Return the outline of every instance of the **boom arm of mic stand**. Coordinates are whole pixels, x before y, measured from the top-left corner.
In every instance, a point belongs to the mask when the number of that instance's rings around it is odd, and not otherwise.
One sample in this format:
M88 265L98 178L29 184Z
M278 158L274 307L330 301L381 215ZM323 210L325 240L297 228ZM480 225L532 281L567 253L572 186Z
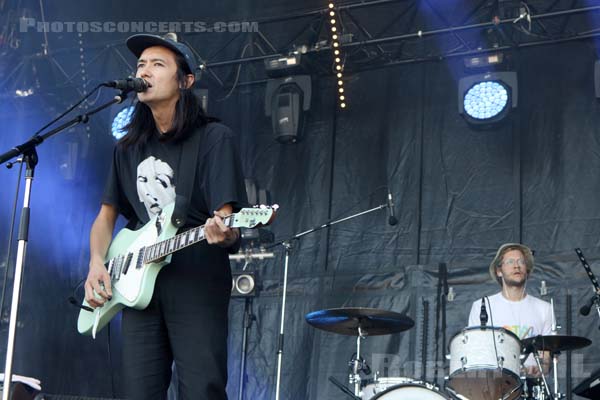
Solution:
M116 96L110 101L84 114L81 114L61 125L42 135L35 135L27 141L0 155L0 164L1 164L15 157L29 152L48 138L67 128L77 125L82 122L87 123L90 116L116 103L120 103L125 99L125 94L121 93L120 95Z
M387 208L387 204L383 204L373 208L345 217L337 219L331 220L323 224L310 229L299 233L292 236L288 238L274 243L265 248L268 249L288 243L293 240L298 239L304 236L323 229L354 218L377 211L382 209Z

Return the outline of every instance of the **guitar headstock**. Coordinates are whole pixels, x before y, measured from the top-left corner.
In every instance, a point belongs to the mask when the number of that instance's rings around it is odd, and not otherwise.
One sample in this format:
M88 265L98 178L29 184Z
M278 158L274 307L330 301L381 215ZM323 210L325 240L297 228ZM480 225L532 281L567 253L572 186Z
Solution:
M276 212L279 207L278 205L269 206L262 205L251 208L244 208L231 216L231 222L230 227L235 228L254 228L269 225L273 220L275 218Z

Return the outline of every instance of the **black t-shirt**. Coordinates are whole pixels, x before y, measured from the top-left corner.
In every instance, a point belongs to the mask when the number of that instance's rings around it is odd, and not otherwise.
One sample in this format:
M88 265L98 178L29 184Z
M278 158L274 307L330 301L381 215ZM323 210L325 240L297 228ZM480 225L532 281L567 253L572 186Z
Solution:
M115 206L122 215L130 221L138 220L138 227L146 223L163 208L175 200L175 196L182 191L178 186L185 174L191 173L193 166L182 165L183 148L190 145L190 139L177 143L160 141L160 135L157 131L145 144L125 148L119 145L115 146L112 165L105 188L102 203ZM244 181L235 136L229 128L219 123L209 123L202 129L197 129L194 134L201 134L194 183L191 193L186 226L201 226L214 211L229 203L237 210L246 204ZM208 246L204 243L190 247L191 251L185 259L201 259L210 264L222 264L226 257L227 251L216 246ZM173 256L172 264L182 258Z
M145 144L128 148L117 145L114 150L113 161L106 185L102 202L116 207L129 221L134 217L143 224L174 200L177 192L177 181L181 180L180 176L191 173L192 166L180 165L184 146L189 145L189 139L179 143L159 141L160 135L157 131ZM208 217L225 204L230 203L237 209L244 205L246 201L245 191L238 150L235 137L229 128L219 123L210 123L203 129L198 129L196 133L201 135L195 181L192 191L187 223L190 227L203 224Z

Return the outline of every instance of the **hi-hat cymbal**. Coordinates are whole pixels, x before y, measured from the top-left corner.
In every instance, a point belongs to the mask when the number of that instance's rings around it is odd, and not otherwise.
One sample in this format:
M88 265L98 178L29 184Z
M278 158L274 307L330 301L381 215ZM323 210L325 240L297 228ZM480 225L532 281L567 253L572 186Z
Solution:
M395 333L407 330L414 326L414 321L408 316L395 312L371 308L338 308L336 309L328 309L316 311L309 313L305 317L307 322L314 327L323 330L340 334L347 335L357 336L359 326L364 335L382 335Z
M575 350L589 346L593 342L585 337L562 335L547 335L545 336L539 335L522 340L523 351L528 353L534 351L543 351L558 352Z

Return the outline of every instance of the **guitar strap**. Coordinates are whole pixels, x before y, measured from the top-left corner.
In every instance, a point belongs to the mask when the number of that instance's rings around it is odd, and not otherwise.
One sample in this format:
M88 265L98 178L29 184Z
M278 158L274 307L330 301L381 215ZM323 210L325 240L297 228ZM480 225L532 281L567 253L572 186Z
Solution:
M206 125L204 125L195 129L192 135L181 144L181 155L179 161L178 175L176 186L176 195L175 206L171 221L175 227L180 228L185 225L187 218L190 201L195 181L196 173L198 167L197 163L198 159L200 141L204 133Z

